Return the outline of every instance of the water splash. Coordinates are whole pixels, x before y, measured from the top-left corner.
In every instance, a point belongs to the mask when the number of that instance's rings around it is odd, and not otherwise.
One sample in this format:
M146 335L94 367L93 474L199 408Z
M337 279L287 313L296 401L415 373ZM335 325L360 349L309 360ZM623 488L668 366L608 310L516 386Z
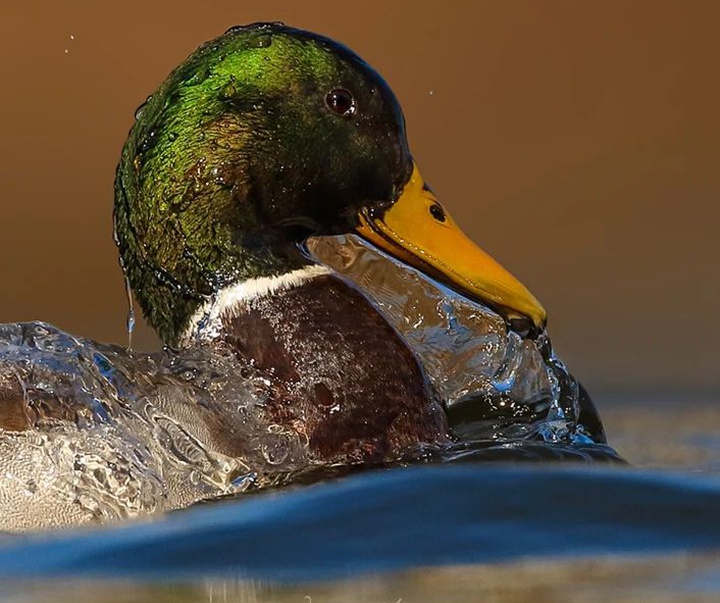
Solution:
M583 401L578 383L554 354L547 334L543 333L535 340L525 339L509 328L503 318L491 310L450 290L419 271L399 262L352 234L333 237L315 237L308 242L308 251L315 258L339 272L362 289L409 344L420 360L430 380L446 403L457 435L467 438L500 439L537 437L552 442L570 442L577 432L605 441L589 398ZM543 426L552 408L563 411L552 415L556 429L551 437ZM583 416L594 420L588 426L580 423L584 404L587 411ZM565 437L558 439L559 420L563 422Z
M0 497L0 530L39 528L146 515L183 507L201 500L294 483L311 483L367 467L323 466L310 457L303 429L275 425L267 414L273 384L251 364L241 364L232 353L198 343L180 351L168 349L150 355L131 350L134 313L129 296L128 348L100 344L70 335L42 322L0 325L0 474L4 476ZM592 405L552 349L546 335L531 341L508 329L502 318L348 236L311 241L310 250L363 288L418 355L434 388L445 401L455 441L452 445L419 445L383 465L494 460L618 460L614 451L602 445L602 428L585 418L596 419Z
M267 431L261 417L261 408L267 396L267 386L250 367L240 367L234 358L214 354L201 346L184 350L181 354L168 350L154 354L144 354L71 336L45 323L0 324L0 474L4 475L0 504L0 531L48 527L139 516L181 507L203 499L271 486L289 479L288 475L308 464L300 439ZM284 458L283 467L277 468L277 458Z

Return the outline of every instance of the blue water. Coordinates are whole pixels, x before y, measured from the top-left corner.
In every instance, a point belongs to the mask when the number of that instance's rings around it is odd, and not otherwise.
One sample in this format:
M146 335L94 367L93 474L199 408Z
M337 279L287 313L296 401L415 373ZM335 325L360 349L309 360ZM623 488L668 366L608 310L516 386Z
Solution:
M356 476L288 492L271 493L194 507L150 523L12 537L0 549L0 576L5 578L66 576L147 579L186 579L196 577L239 577L285 582L330 580L366 573L389 572L420 566L497 563L525 559L575 559L600 555L661 554L720 549L720 479L713 475L695 475L606 466L540 465L536 466L472 465L397 469Z
M720 466L717 443L720 426L716 392L693 397L687 392L674 392L665 401L653 391L645 398L624 395L600 408L611 444L631 465L621 464L613 449L573 435L566 421L546 421L559 429L542 438L470 440L447 447L426 446L412 450L401 462L418 465L340 477L333 468L302 476L303 485L243 494L136 522L17 535L0 535L0 599L16 603L166 601L310 602L477 601L481 589L486 600L518 602L526 590L532 603L571 601L594 587L603 601L656 600L655 595L672 587L682 594L704 592L713 600L720 598ZM96 394L109 401L145 399L127 392L138 387L126 374L156 374L132 363L158 364L160 356L128 355L122 350L73 338L46 325L5 325L6 349L26 385L66 398L68 393L96 413ZM72 507L74 488L58 491L46 485L20 496L20 509L30 508L33 497ZM162 381L180 380L184 394L192 393L184 368L196 379L194 356L186 356ZM88 441L83 451L95 459L109 432L101 431L101 437ZM136 471L133 484L141 490L154 475L153 471ZM617 589L626 587L630 579L637 588L625 598L617 598ZM51 478L58 470L30 465ZM109 413L101 414L100 426L107 426ZM604 564L593 575L588 564ZM538 598L535 590L551 592L546 598ZM383 588L366 596L380 581ZM38 447L28 439L28 450Z

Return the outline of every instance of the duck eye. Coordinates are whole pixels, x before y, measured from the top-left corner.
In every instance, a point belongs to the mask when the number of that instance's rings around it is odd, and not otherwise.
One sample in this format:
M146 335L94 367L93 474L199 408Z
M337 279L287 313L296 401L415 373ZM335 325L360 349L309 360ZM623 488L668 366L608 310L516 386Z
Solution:
M350 116L354 114L356 109L355 101L351 93L344 89L335 89L328 93L325 100L328 108L338 115L346 116Z
M441 206L437 203L433 203L429 208L430 213L434 219L440 222L445 222L446 218L445 212Z

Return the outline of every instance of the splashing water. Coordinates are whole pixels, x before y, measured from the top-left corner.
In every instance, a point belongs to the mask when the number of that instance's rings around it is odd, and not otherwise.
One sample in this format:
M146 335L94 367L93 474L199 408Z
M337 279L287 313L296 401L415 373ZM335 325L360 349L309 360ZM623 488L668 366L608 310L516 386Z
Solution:
M148 354L74 337L44 323L0 324L0 474L4 475L0 498L0 530L20 530L132 517L184 507L200 500L293 483L308 483L359 469L355 467L321 466L309 458L304 431L265 422L264 406L270 395L271 383L250 365L240 365L235 356L203 345ZM352 237L312 239L309 251L363 288L418 355L433 386L446 401L455 443L415 446L393 464L478 460L619 459L603 442L602 426L583 423L583 412L596 421L592 406L568 371L553 354L547 336L528 341L507 328L500 316L394 261Z
M46 323L0 324L0 422L6 429L0 429L0 472L4 477L0 497L0 530L28 529L131 517L185 506L199 500L283 483L308 464L300 436L261 424L259 414L267 393L266 383L252 369L200 346L186 349L179 353L169 350L154 354L143 354L70 336Z
M591 403L584 395L577 382L553 353L549 338L543 333L535 340L525 339L508 328L503 318L489 309L464 297L436 282L419 271L402 264L352 234L334 237L319 237L309 240L308 249L311 254L355 283L366 293L417 354L430 380L447 404L456 435L476 439L506 439L536 437L551 443L586 443L605 440ZM593 419L587 426L580 420L586 417Z

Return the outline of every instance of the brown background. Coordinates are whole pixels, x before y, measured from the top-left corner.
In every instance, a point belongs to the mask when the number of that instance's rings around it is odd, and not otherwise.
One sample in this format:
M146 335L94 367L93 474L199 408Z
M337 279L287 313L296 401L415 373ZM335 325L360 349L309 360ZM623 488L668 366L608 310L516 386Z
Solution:
M162 1L27 0L0 4L0 321L45 319L69 331L105 341L123 342L126 304L111 233L112 182L116 159L137 105L195 46L230 26L260 20L281 20L335 37L357 51L387 77L405 108L412 148L426 178L471 236L525 282L549 310L554 344L574 372L596 392L647 390L720 391L720 233L720 51L719 16L715 1L590 1L398 2L367 0L362 2ZM151 333L142 328L136 341L143 346L156 345Z

